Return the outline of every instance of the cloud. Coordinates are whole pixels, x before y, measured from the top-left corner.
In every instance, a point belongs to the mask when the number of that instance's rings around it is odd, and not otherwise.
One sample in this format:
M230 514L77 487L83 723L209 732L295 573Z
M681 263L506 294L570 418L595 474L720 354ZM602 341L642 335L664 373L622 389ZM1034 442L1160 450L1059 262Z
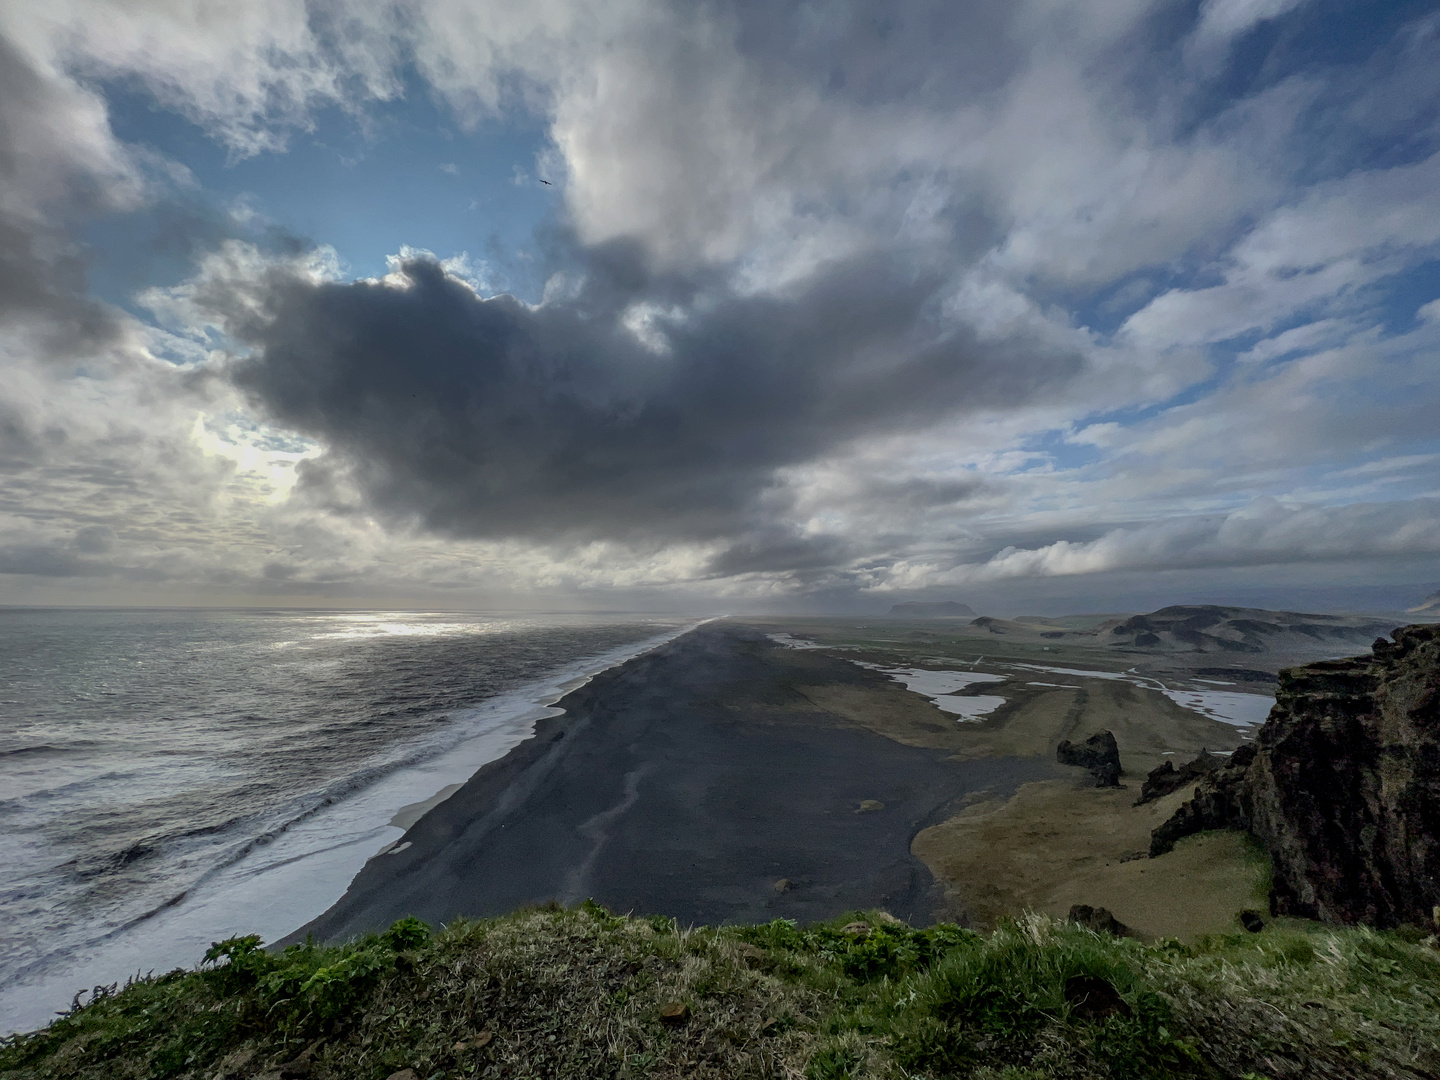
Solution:
M1440 152L1416 164L1355 174L1314 187L1298 203L1276 210L1227 253L1223 282L1207 288L1171 289L1128 318L1120 334L1140 347L1151 348L1206 344L1233 338L1256 329L1268 331L1299 312L1346 302L1360 287L1432 259L1440 249L1440 218L1434 213L1432 195L1440 181Z
M1193 52L1213 62L1217 54L1236 39L1262 23L1273 20L1302 5L1307 0L1205 0L1201 8L1200 17L1191 45Z
M1125 571L1155 571L1306 563L1362 559L1432 557L1440 554L1440 499L1333 507L1284 505L1268 496L1229 514L1171 519L1131 528L1117 528L1096 539L1079 542L1061 540L1033 549L1005 548L984 562L945 567L918 562L896 566L883 580L883 589L914 589L1021 578L1095 575Z
M280 265L236 280L223 272L194 286L192 295L253 351L232 364L228 374L275 422L321 442L328 454L306 465L300 485L314 496L349 484L379 511L456 537L709 541L740 537L765 524L778 469L815 459L867 435L923 425L964 410L1003 409L1057 395L1084 367L1083 357L1022 339L983 344L966 326L928 315L939 283L881 256L839 264L786 295L742 295L715 279L653 270L631 245L576 249L565 287L533 307L506 295L485 298L430 258L402 260L387 280L346 283L307 279ZM640 334L631 315L639 306L651 312ZM963 490L950 485L935 490L952 501Z
M399 6L386 3L315 5L286 0L256 0L242 4L199 4L168 2L116 6L103 0L57 0L41 3L21 1L0 21L33 59L57 71L71 71L86 77L138 82L162 105L198 123L240 157L284 148L292 131L310 126L315 108L327 106L350 108L395 96L400 90Z
M115 320L106 307L86 297L85 253L69 236L66 227L90 214L136 206L145 183L133 158L109 136L103 103L92 94L33 65L10 41L0 34L0 199L0 321L27 334L35 348L67 354L105 341L115 333Z
M11 577L159 583L293 596L375 589L683 589L751 596L1166 570L1434 555L1420 536L1433 520L1437 337L1425 269L1440 253L1433 193L1440 188L1440 17L1374 12L1373 36L1332 55L1303 49L1334 11L1298 0L1213 0L1181 8L1148 0L884 5L872 0L818 9L730 0L695 6L656 0L197 4L21 0L0 10L0 284L0 514ZM495 294L490 264L403 248L382 279L349 281L333 250L270 256L180 221L198 266L189 280L151 283L144 322L87 297L81 227L98 216L162 204L184 165L115 138L104 97L120 86L186 118L250 170L341 113L363 128L426 95L470 132L494 118L542 126L549 140L535 158L555 211L532 252L550 275L537 303Z

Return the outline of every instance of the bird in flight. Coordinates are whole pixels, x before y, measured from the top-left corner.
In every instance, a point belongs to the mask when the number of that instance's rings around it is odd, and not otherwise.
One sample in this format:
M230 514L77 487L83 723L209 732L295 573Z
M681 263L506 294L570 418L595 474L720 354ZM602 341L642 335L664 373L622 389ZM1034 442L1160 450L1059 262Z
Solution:
M548 186L553 186L550 181L540 178L539 182Z

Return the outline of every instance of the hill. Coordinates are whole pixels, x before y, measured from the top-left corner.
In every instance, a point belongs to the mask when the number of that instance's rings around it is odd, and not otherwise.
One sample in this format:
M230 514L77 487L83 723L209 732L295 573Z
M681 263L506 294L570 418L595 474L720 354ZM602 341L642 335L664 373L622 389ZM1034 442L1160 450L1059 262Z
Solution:
M1116 651L1151 658L1164 665L1194 666L1212 653L1229 665L1246 656L1245 665L1275 671L1290 664L1343 655L1363 647L1397 627L1399 620L1371 616L1292 612L1216 605L1175 605L1144 614L1054 618L1023 616L1011 619L983 616L954 625L912 631L910 637L934 640L947 635L998 639L1011 648L1033 644L1051 649ZM931 607L939 605L897 605L891 610Z
M237 1080L425 1080L462 1077L730 1078L780 1076L825 1080L847 1078L962 1077L986 1080L1137 1080L1143 1077L1418 1078L1440 1071L1440 962L1435 951L1399 933L1271 923L1258 933L1213 937L1193 946L1115 937L1042 916L1023 916L986 935L943 924L918 931L876 911L802 929L784 920L756 926L681 929L672 920L618 917L587 903L575 909L530 911L484 922L456 922L434 937L414 919L344 946L296 945L278 954L259 949L253 937L218 943L205 965L106 989L43 1031L0 1042L0 1076L8 1080L130 1080L174 1078Z
M1417 605L1406 610L1408 614L1436 615L1440 617L1440 589L1428 596Z
M1395 621L1357 616L1286 612L1207 605L1177 605L1095 627L1094 634L1103 643L1155 652L1304 653L1332 649L1338 652L1359 645L1364 645L1395 628Z

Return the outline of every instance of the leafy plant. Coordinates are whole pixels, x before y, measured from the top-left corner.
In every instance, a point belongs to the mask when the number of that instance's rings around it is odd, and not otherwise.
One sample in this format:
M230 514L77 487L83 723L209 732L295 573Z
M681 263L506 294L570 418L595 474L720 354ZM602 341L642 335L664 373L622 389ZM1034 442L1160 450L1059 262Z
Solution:
M428 943L432 935L430 927L422 921L412 916L401 919L380 935L380 942L392 951L397 952L421 948Z

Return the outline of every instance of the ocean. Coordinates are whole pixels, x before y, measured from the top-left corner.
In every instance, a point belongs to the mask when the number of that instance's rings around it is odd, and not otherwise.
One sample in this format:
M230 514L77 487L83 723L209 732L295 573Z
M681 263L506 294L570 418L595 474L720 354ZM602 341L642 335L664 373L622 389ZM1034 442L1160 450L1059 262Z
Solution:
M0 609L0 1032L42 1026L80 990L197 963L210 942L244 932L275 940L304 924L336 901L362 863L396 840L425 807L527 737L555 700L590 676L678 635L691 621L643 616L458 614L454 613L193 610Z

